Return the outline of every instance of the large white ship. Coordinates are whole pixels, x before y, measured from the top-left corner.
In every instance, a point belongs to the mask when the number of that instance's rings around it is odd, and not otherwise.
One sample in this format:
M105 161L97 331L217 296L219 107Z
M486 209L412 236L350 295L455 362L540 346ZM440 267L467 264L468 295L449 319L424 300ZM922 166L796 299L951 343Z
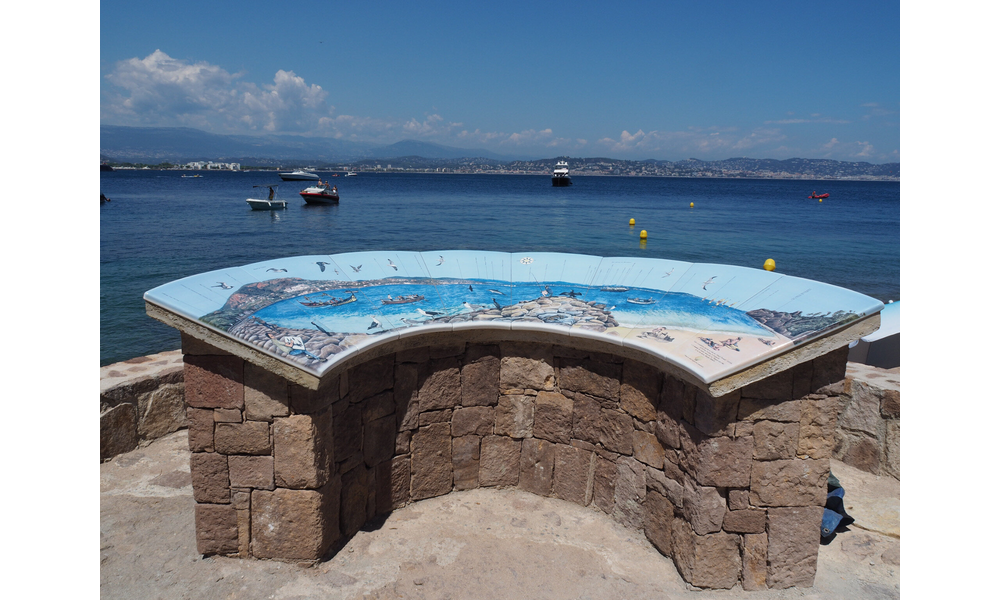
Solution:
M552 177L552 182L553 186L561 187L562 186L568 186L572 184L569 174L569 164L565 161L559 161L555 166Z

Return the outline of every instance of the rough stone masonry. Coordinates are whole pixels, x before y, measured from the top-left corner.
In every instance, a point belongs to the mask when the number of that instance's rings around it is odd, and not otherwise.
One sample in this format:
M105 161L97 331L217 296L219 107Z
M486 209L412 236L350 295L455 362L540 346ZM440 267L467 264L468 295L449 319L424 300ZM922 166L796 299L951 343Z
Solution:
M463 343L404 350L360 364L311 391L243 360L184 335L184 374L198 551L207 554L301 561L318 561L376 516L418 500L478 487L512 487L590 507L645 535L693 587L729 589L740 583L745 591L813 585L821 521L840 402L835 383L844 380L848 348L844 347L718 398L639 361L537 342Z

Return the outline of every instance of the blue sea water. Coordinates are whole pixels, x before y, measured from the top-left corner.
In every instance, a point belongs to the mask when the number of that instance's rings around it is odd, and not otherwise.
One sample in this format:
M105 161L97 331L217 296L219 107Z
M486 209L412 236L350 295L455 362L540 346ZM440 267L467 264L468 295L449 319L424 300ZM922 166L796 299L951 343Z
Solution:
M605 177L574 177L572 187L553 188L548 176L399 174L363 174L351 178L322 176L338 186L342 202L334 206L307 206L297 195L306 182L281 182L276 172L202 172L201 178L182 178L180 171L146 171L101 172L101 191L113 201L101 207L101 365L179 347L179 333L145 315L142 294L149 289L196 273L288 256L386 249L419 251L463 249L578 253L600 256L635 256L761 268L767 257L775 260L778 272L837 285L886 301L900 297L900 188L897 182L876 182ZM278 197L290 201L287 210L251 211L244 199L256 195L252 185L278 183ZM814 190L831 194L823 203L805 198ZM607 298L621 313L624 299ZM410 287L403 291L384 290L385 295L413 293ZM638 232L646 229L649 240L641 243Z

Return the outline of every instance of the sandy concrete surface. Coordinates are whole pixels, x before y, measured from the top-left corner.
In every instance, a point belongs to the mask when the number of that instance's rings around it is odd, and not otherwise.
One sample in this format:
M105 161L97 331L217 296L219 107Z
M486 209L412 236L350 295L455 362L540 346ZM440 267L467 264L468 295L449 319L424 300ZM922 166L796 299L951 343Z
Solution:
M733 590L696 590L683 582L671 560L660 555L643 536L620 526L603 513L574 504L514 490L478 489L425 500L395 511L380 523L370 524L346 543L332 559L313 566L276 562L199 556L196 551L187 431L179 431L101 465L100 577L102 599L220 599L262 600L395 598L486 599L500 598L605 599L750 598L771 600L796 598L849 600L900 598L899 481L870 475L834 461L832 470L846 489L845 505L858 522L827 545L821 546L815 584L812 588L743 592L738 584Z

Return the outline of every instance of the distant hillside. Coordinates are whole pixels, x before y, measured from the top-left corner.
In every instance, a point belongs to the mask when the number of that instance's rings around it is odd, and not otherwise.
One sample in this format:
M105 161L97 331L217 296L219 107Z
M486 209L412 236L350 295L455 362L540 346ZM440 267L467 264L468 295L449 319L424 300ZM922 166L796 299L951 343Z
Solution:
M417 170L466 173L550 173L557 160L568 160L571 175L734 177L900 180L900 163L878 164L817 159L795 158L785 160L742 158L708 161L691 158L674 162L650 159L639 161L599 157L593 158L560 157L539 159L517 158L499 155L484 149L464 149L407 139L384 147L335 139L285 135L245 136L212 134L191 128L146 128L101 125L101 162L156 164L166 162L181 164L193 161L238 162L243 165L278 167L307 166L321 168L345 164L359 170Z

